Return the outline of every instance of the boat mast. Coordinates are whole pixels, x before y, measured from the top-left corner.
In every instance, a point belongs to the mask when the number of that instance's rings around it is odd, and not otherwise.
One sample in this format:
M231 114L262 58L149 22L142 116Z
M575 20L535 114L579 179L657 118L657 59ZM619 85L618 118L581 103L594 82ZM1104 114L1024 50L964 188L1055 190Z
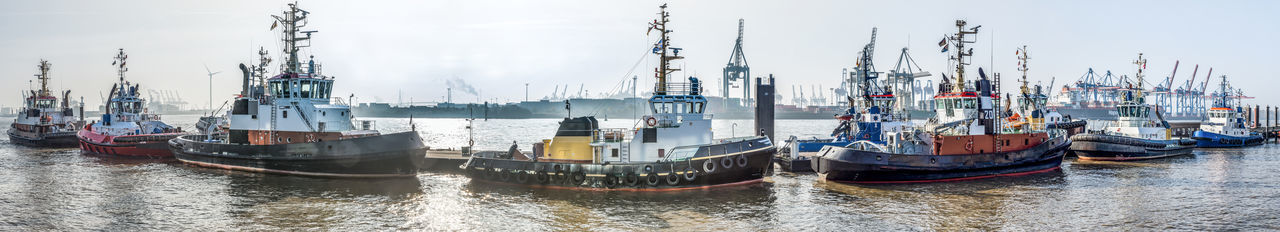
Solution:
M963 20L956 20L956 24L958 31L957 33L949 38L956 47L956 51L950 59L956 61L956 73L953 75L956 82L953 89L954 92L963 92L965 83L964 80L965 66L970 64L969 60L964 59L967 57L971 57L973 53L972 49L965 50L965 44L977 42L975 40L971 41L967 41L963 38L968 34L977 34L981 25L973 27L967 31L963 29L967 24L967 22Z
M670 67L670 61L684 58L678 55L680 48L670 48L670 41L668 33L673 32L667 29L666 24L669 20L669 14L666 10L668 4L662 4L660 8L659 18L650 23L647 34L654 30L658 30L660 34L660 40L654 46L653 53L658 54L660 58L660 63L656 71L657 82L655 88L654 95L667 95L667 79L670 74L675 71L680 71L680 69ZM672 55L667 55L669 47L672 51Z
M1146 66L1147 60L1143 57L1143 53L1140 52L1138 58L1132 63L1138 66L1138 69L1136 74L1137 84L1137 88L1135 92L1135 97L1138 99L1142 99L1143 89L1143 82L1144 74L1143 72ZM1145 102L1144 100L1139 102Z
M122 88L125 87L124 84L125 72L129 71L126 65L127 55L123 50L123 48L119 48L117 56L114 59L113 63L116 67L119 80Z
M298 8L296 3L289 3L289 11L284 11L282 15L272 15L277 20L272 26L272 30L278 25L284 26L282 28L284 47L283 49L286 61L283 65L282 71L288 73L302 73L300 60L297 53L300 48L305 47L309 47L309 45L299 45L298 42L310 40L311 34L318 31L299 31L299 29L306 26L306 19L309 12ZM304 34L306 36L299 35L299 33Z
M50 92L47 86L49 77L48 73L52 64L47 61L42 59L38 67L41 73L35 76L40 80L41 84L41 88L38 92L36 97L46 97L50 95Z

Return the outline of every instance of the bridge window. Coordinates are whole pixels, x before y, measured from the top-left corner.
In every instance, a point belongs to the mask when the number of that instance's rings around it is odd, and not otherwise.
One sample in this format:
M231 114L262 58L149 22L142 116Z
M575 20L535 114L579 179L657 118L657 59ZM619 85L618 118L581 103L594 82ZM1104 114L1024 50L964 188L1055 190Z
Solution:
M977 99L974 99L970 98L968 99L964 99L964 108L967 109L975 109L977 108L976 103Z
M300 96L303 98L312 98L313 96L313 82L309 80L302 80L304 81L300 81L300 87L301 91L300 92Z
M704 111L703 112L705 105L703 102L696 102L695 101L694 106L691 110L693 111L690 113L703 113Z

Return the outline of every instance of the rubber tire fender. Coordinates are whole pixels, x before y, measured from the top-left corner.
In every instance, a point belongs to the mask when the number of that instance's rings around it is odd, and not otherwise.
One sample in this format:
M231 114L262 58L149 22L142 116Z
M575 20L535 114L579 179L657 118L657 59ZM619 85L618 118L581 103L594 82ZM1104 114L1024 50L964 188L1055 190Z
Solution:
M619 179L616 175L611 173L612 174L606 174L602 181L604 186L611 189L617 187L619 180Z
M715 172L718 166L716 164L713 159L708 159L703 161L703 172L704 174L713 173Z
M515 178L516 182L523 184L528 184L529 182L529 176L531 175L526 172L520 171L514 171L513 169L513 175L515 175Z
M639 177L637 174L633 173L626 173L624 177L625 184L633 187L638 186L640 182Z
M572 172L571 171L569 178L569 184L576 186L581 185L586 181L586 177L584 172L580 170Z
M650 171L646 176L646 184L652 187L655 187L659 185L661 181L656 172Z
M686 182L692 182L696 180L697 174L695 170L690 166L686 166L684 169L685 174L684 172L683 178L684 178Z
M551 178L546 171L542 170L538 170L535 175L537 183L542 184L546 184L550 182Z
M722 159L721 157L720 163L723 168L728 169L732 167L734 162L732 158L733 157L723 157Z
M748 159L746 156L746 154L741 154L743 155L738 155L736 160L737 162L738 167L742 167L743 168L747 167L748 163Z
M667 179L666 177L666 182L668 185L675 186L679 185L681 179L680 174L679 176L673 168L668 174Z

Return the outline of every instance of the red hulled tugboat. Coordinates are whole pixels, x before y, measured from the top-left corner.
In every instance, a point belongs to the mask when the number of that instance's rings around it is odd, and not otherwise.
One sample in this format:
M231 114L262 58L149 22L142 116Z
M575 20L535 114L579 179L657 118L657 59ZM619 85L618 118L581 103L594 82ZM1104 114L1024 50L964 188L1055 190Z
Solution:
M552 139L535 144L531 155L513 148L509 153L475 154L462 166L473 179L546 188L562 188L584 190L665 191L700 189L761 183L766 171L772 168L771 157L776 150L767 136L754 136L720 139L713 139L710 116L703 113L707 102L701 91L700 81L690 76L689 83L668 83L666 78L679 69L669 67L669 61L682 58L678 54L680 48L671 48L666 26L668 15L665 4L661 6L660 18L651 23L651 30L656 30L662 35L652 51L659 55L660 63L656 71L657 82L652 96L649 100L652 113L643 117L643 128L600 128L596 119L590 116L564 119Z
M1022 123L1001 123L1004 119L998 116L999 102L998 73L993 84L979 68L980 81L965 83L964 71L972 52L964 49L964 45L975 41L965 40L964 35L977 34L977 27L965 30L966 21L956 20L959 33L944 40L957 48L953 59L957 64L954 80L945 78L939 89L944 90L934 97L938 105L936 115L921 128L912 130L889 132L882 143L856 141L843 147L825 146L813 161L812 167L826 180L861 184L926 182L963 180L1008 175L1030 174L1058 169L1066 149L1071 145L1063 129L1045 129L1044 121L1032 120Z
M61 101L48 89L49 71L51 64L47 61L41 60L39 66L40 74L36 75L40 82L40 89L23 93L24 105L8 131L11 143L37 147L72 148L77 144L75 135L76 131L84 122L75 118L75 113L70 106L69 97L69 90L63 92ZM83 116L83 110L81 106L81 116Z
M360 121L354 124L349 105L331 96L335 81L333 77L322 75L320 65L311 60L305 67L299 60L299 42L309 40L312 31L300 31L309 13L290 3L286 12L274 18L282 28L286 63L282 67L281 73L265 80L265 84L252 79L267 77L266 68L270 59L263 57L262 63L253 69L254 75L243 63L239 66L244 76L242 90L228 113L228 130L224 132L214 129L206 130L207 134L182 136L168 141L176 158L185 163L197 166L244 171L323 177L411 177L416 175L424 159L426 147L417 131L383 134L374 129L373 121ZM210 128L222 126L216 123L203 123Z
M173 153L169 150L167 141L183 134L181 130L173 127L160 121L160 115L147 113L146 101L140 97L138 84L132 84L125 80L125 73L128 69L126 65L127 56L121 48L113 63L117 70L119 78L119 83L114 84L108 96L108 102L101 120L86 126L77 133L81 150L99 154L132 157L159 158L173 157Z

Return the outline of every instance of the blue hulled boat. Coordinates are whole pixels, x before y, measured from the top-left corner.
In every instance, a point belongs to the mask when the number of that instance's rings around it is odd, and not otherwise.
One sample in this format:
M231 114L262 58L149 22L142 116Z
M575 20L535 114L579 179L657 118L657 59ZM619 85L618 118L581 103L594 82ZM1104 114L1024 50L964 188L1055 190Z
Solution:
M1246 120L1238 103L1233 104L1233 100L1238 101L1243 98L1241 94L1233 93L1234 89L1230 87L1224 74L1218 91L1212 95L1214 99L1214 105L1209 110L1209 119L1201 124L1200 129L1194 132L1193 137L1196 141L1196 146L1202 148L1219 148L1242 147L1262 144L1266 139L1258 133L1250 131L1246 126Z

